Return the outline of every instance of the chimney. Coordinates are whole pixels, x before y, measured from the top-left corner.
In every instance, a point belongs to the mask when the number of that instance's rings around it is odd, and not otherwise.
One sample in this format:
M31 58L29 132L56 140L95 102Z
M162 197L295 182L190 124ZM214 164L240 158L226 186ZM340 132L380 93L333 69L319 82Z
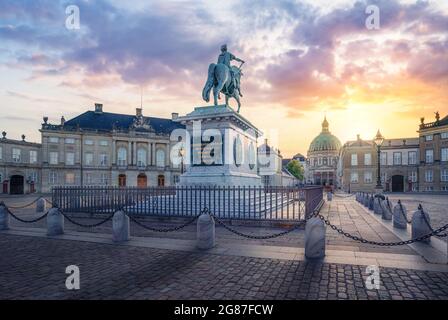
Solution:
M46 116L43 117L44 124L47 124L48 121L48 117Z
M65 119L63 115L61 118L61 126L64 126L65 122Z
M95 113L101 114L102 112L103 114L103 104L97 103L95 103Z
M172 120L174 120L178 118L179 114L174 112L172 113L171 114Z
M137 117L141 117L142 115L142 108L136 108L136 115Z
M26 137L23 133L21 137L23 142L25 142L25 137Z
M361 140L360 135L361 134L357 134L357 141L360 141Z

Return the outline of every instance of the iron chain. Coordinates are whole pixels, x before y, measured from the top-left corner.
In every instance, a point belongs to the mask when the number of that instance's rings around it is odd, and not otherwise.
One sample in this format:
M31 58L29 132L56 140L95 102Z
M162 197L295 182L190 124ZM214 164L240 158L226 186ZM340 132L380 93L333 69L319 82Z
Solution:
M430 224L431 223L427 220L426 215L425 215L421 204L419 204L418 209L423 217L424 220L427 225L431 231L432 232L434 232L434 230ZM448 235L448 233L444 233L446 234L436 235L438 237L447 237Z
M130 219L132 221L143 228L152 231L157 232L161 232L165 233L170 232L177 231L188 226L189 225L193 223L198 219L199 215L196 216L192 219L181 225L171 228L166 228L168 229L150 227L144 224L136 219L132 216L127 213L126 214Z
M400 200L398 200L398 205L399 203L401 214L402 212L403 217L408 224L410 224L413 222L410 220L408 220L403 208Z
M86 224L80 223L74 220L69 216L61 210L59 209L62 215L71 223L80 227L89 228L97 227L107 222L113 218L114 212L105 219L97 223L93 224Z
M37 198L30 203L26 204L27 205L17 206L12 206L8 205L7 207L13 209L23 209L32 205L36 203L41 197L39 197ZM7 205L3 203L5 206Z
M43 215L42 216L35 219L30 220L26 220L18 217L18 216L11 212L9 208L7 206L6 208L7 212L15 219L23 223L34 223L39 221L43 219L47 216L49 211L48 211Z

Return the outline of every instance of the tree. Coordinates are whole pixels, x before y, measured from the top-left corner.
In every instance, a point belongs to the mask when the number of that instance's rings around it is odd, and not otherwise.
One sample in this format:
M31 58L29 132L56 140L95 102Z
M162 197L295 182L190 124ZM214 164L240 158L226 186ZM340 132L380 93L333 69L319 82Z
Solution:
M301 163L297 160L293 159L287 164L287 168L290 173L299 180L301 180L301 182L304 178L304 169Z

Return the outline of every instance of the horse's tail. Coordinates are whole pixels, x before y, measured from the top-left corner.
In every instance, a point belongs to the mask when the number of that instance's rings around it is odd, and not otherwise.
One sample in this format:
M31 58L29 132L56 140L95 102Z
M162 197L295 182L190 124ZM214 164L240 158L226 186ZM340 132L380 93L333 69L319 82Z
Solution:
M209 102L210 94L210 92L214 84L214 72L216 65L217 64L212 63L209 65L208 72L208 77L202 92L202 96L204 101Z

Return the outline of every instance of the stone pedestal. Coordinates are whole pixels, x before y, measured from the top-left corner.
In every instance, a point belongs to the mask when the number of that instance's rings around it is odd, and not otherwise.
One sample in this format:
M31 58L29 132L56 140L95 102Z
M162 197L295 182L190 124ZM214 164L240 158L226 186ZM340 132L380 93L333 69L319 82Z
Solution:
M64 233L64 216L63 216L58 208L51 208L48 213L47 218L47 235L49 236L53 236L60 235Z
M392 220L392 209L391 204L388 199L381 201L382 219L385 220Z
M10 216L5 205L3 203L0 203L0 230L9 230L10 220Z
M121 242L128 241L130 238L130 220L128 216L122 211L116 211L112 219L112 224L113 236L112 238L114 242Z
M45 212L46 208L46 203L45 199L41 197L41 198L38 199L36 203L36 213L41 213Z
M325 255L325 244L326 236L325 223L321 219L317 217L313 217L306 222L305 233L305 257L309 259L314 259L323 258Z
M366 206L368 209L369 201L369 194L365 194L365 196L363 200L363 204L365 208Z
M417 210L413 213L412 220L412 238L414 239L419 237L431 233L431 229L428 225L429 222L430 224L430 219L428 213L423 210ZM421 242L428 243L430 242L431 238L427 238L427 239L421 241ZM424 220L426 219L422 216L424 215L425 216L428 223Z
M374 198L372 194L369 198L369 202L368 209L370 210L374 210Z
M215 221L210 215L206 214L202 214L198 219L197 224L197 240L196 247L199 249L204 250L213 248L215 245Z
M180 185L225 186L261 186L261 178L257 173L258 162L257 157L257 139L262 133L245 118L226 105L198 107L192 112L174 120L185 125L188 135L184 140L186 144L186 154L185 158L186 172L180 176ZM213 148L213 157L210 151Z
M399 229L407 229L407 211L404 205L402 203L400 208L400 203L399 203L393 207L393 226Z
M375 197L374 200L374 213L377 214L382 214L382 213L381 200L382 202L381 198L377 197Z

